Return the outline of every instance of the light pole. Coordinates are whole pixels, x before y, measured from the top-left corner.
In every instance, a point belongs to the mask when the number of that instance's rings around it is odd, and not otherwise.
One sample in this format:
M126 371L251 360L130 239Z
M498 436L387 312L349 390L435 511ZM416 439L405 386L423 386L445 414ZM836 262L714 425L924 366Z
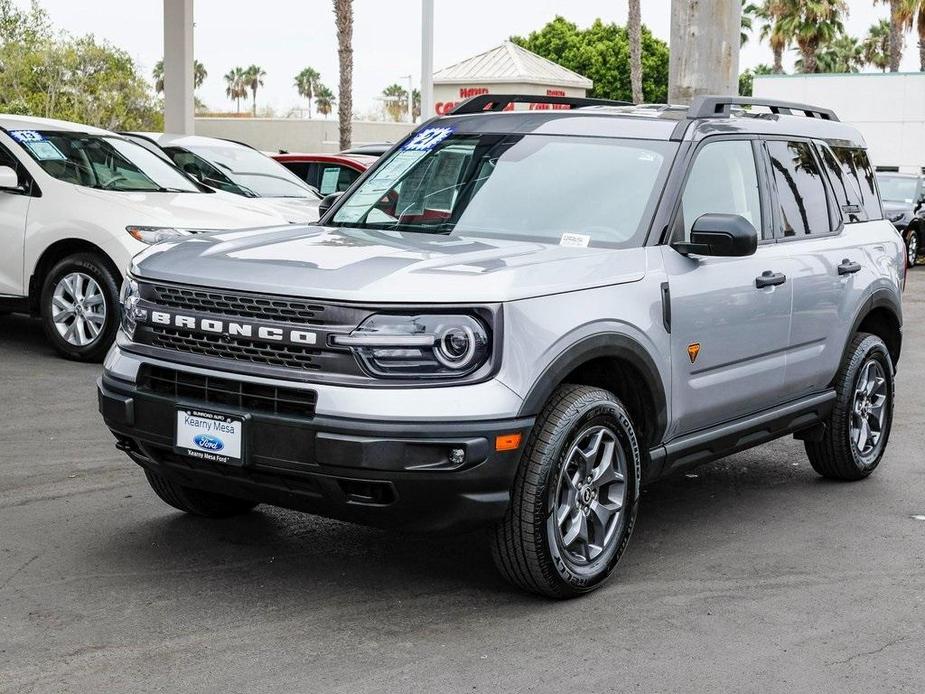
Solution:
M411 74L404 76L400 77L400 79L407 79L409 84L408 97L408 108L409 122L414 124L413 105L413 78Z
M695 96L704 94L733 95L738 94L738 75L741 22L741 0L713 0L706 2L695 0L672 0L671 11L669 72L669 104L689 104Z
M434 0L422 0L422 50L421 73L421 115L422 121L431 117L434 113L433 82L434 12Z

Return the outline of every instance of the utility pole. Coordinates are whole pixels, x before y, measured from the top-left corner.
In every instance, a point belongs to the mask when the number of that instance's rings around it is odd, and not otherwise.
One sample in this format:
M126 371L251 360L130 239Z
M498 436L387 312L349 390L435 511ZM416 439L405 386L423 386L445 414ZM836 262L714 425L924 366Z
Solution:
M421 76L421 121L425 121L434 115L433 80L434 19L434 0L422 0L422 31Z
M176 134L194 134L194 99L193 0L163 0L164 32L164 124L165 132Z
M738 95L739 57L741 26L741 0L735 0L672 0L670 37L669 90L669 104L689 104L695 96L705 94Z

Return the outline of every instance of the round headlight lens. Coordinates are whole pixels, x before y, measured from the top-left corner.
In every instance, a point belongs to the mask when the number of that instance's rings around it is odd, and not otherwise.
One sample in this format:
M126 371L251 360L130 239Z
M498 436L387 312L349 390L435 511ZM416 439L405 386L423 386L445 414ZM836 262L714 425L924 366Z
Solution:
M455 326L445 330L436 342L435 356L443 365L453 369L465 368L470 364L476 348L476 341L472 330L467 326Z

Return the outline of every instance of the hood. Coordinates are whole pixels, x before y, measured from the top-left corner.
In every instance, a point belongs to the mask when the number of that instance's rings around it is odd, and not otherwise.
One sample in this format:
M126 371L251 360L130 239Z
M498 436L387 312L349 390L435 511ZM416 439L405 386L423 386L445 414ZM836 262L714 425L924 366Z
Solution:
M258 227L277 226L289 222L286 218L272 209L249 203L248 199L228 194L212 193L129 192L106 191L81 187L75 187L79 194L102 204L110 208L122 208L129 223L195 229L240 229Z
M319 217L319 207L321 200L310 198L282 198L265 197L250 201L257 202L281 216L289 223L305 224L317 221Z
M640 280L645 274L645 250L641 248L621 250L569 247L550 244L469 237L354 230L324 227L291 227L246 233L226 232L200 235L184 241L159 244L137 255L131 271L142 278L245 291L311 298L374 303L391 302L499 302Z

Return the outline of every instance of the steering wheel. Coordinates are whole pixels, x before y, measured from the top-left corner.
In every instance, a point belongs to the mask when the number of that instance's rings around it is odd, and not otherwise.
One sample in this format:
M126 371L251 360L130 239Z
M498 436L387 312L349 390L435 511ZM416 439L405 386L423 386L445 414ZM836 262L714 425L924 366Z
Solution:
M110 189L115 183L128 180L127 176L118 175L103 183L99 186L103 189Z

